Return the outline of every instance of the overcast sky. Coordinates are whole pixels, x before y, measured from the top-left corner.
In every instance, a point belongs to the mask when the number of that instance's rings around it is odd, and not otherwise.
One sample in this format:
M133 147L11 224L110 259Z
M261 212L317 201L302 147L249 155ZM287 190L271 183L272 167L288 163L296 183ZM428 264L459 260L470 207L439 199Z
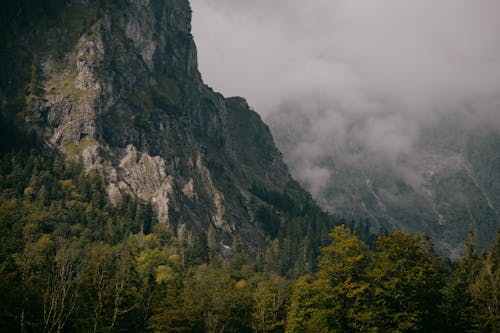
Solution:
M409 149L417 137L422 126L433 122L442 114L459 114L500 126L500 0L221 0L191 0L193 12L193 33L198 49L200 70L206 83L226 96L239 95L246 98L251 106L266 119L277 115L300 119L310 135L304 144L311 160L328 153L328 146L341 146L354 139L373 151L394 156Z

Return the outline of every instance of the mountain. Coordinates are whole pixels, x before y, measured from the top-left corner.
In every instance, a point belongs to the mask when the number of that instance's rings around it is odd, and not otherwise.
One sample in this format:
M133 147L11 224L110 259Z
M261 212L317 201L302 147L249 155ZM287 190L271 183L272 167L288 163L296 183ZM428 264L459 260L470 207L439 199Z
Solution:
M0 192L0 325L2 332L300 332L367 330L445 332L498 331L497 293L500 234L482 256L469 237L467 254L453 265L435 255L432 239L398 232L373 238L366 223L358 219L350 225L356 233L319 208L309 194L290 176L268 128L242 97L225 98L204 85L196 66L196 50L190 34L190 9L187 0L19 0L0 3ZM480 137L470 149L471 168L477 172L474 181L489 194L499 187L478 176L497 170L492 137Z
M478 244L484 247L492 240L500 225L500 134L495 124L458 114L444 116L437 122L423 126L418 137L409 149L390 158L382 152L373 152L365 146L347 138L345 147L333 141L330 145L335 148L309 159L304 157L304 151L300 147L314 136L314 127L308 121L307 111L295 111L285 110L271 116L269 122L278 145L283 152L292 173L314 196L321 206L330 212L357 219L368 220L373 231L384 229L388 231L403 230L407 232L427 233L432 237L439 252L448 256L458 257L463 249L463 243L470 231L474 232ZM304 171L304 166L322 171L324 181L319 186L315 180L317 176L308 177Z
M256 252L289 227L287 220L291 217L320 214L309 194L292 179L268 128L242 97L226 98L205 85L198 70L196 48L190 32L191 9L187 0L116 1L68 0L46 1L7 1L2 4L1 86L0 91L2 117L36 133L45 144L63 153L67 161L81 161L88 172L97 171L104 179L110 199L116 203L126 194L131 194L153 206L161 223L167 224L177 238L190 242L200 234L210 233L209 246L226 257L235 241ZM323 228L330 230L332 223L326 223ZM304 229L310 222L303 222Z

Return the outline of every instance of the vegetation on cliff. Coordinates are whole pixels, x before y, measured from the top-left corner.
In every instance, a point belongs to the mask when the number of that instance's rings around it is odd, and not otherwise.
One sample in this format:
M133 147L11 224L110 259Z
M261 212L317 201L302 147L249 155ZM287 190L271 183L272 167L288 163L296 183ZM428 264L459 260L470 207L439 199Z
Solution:
M188 1L63 0L37 1L3 1L2 8L0 58L0 288L0 328L6 332L348 332L422 331L426 332L499 331L499 238L482 255L470 239L466 256L450 263L436 256L430 238L400 233L373 235L366 221L345 221L324 213L290 175L268 128L242 98L225 98L204 85L196 66L196 50L190 32L190 11Z

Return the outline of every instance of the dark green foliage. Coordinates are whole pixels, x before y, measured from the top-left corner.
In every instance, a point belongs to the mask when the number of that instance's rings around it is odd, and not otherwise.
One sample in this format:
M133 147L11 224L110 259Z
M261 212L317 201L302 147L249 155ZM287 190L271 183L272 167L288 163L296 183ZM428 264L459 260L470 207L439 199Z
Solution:
M262 200L266 202L280 210L287 212L293 212L293 208L296 206L292 199L288 194L270 190L259 186L257 184L253 184L250 190L255 195Z
M27 137L13 130L1 132L0 187L0 324L4 332L53 332L57 331L106 332L124 331L143 332L356 332L360 331L381 332L499 332L499 238L483 255L474 247L472 236L467 245L467 254L452 265L447 265L434 254L429 238L398 233L382 236L374 240L366 221L353 221L354 234L345 227L332 228L338 221L311 204L289 206L291 196L271 191L253 189L259 201L256 218L270 237L262 253L251 253L235 237L231 245L231 257L225 260L212 251L216 240L213 228L206 232L190 230L190 241L180 245L172 236L167 225L157 223L152 206L125 194L117 205L110 204L104 183L98 172L86 173L78 163L69 163L57 153L39 144L36 136Z
M499 267L500 257L500 233L497 232L496 238L489 249L481 255L473 243L475 237L471 234L466 243L466 254L456 262L445 291L446 301L443 305L445 311L448 315L447 332L500 332L500 271Z
M144 231L149 232L155 223L151 206L128 197L118 206L111 205L107 198L105 186L99 174L95 173L86 174L80 165L65 162L59 154L37 144L35 140L28 140L16 136L5 140L7 146L2 146L3 155L0 164L0 230L1 234L0 259L2 302L1 326L9 331L58 331L71 327L83 327L79 320L86 318L106 317L108 322L96 325L119 328L123 316L132 314L141 318L144 310L137 306L138 298L136 291L138 278L134 272L135 259L139 252L129 240ZM130 211L127 206L140 207L133 214L127 215ZM101 293L101 298L96 298L96 292ZM94 304L97 299L99 305Z
M272 239L276 237L280 227L280 217L276 214L268 207L264 206L260 206L256 211L255 215L257 219L262 225L264 231L271 236Z
M418 236L404 234L399 232L386 236L380 237L376 242L377 250L374 255L373 263L369 273L370 278L372 279L375 320L376 326L384 331L424 331L429 332L436 331L441 320L439 313L438 305L442 303L441 291L444 286L443 270L433 251L432 247L428 239L422 239Z
M184 242L184 263L189 266L205 264L209 262L209 251L207 235L205 233L199 232L194 234L193 241L189 244Z
M460 260L451 277L446 280L446 266L434 253L429 239L413 235L406 235L400 232L377 238L375 250L371 250L345 227L336 227L331 235L333 244L324 248L318 273L298 279L294 286L287 318L287 332L498 332L499 305L498 299L500 283L498 265L498 240L480 259L469 242L469 254Z

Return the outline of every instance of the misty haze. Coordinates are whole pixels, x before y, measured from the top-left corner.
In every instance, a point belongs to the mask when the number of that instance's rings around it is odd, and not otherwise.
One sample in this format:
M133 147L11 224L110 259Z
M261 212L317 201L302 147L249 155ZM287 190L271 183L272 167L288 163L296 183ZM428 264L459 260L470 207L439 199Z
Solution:
M267 121L292 173L327 210L356 218L369 218L374 229L382 228L428 232L441 242L441 249L448 253L456 251L469 230L475 231L483 242L491 239L491 231L499 226L500 185L500 5L498 1L403 1L394 0L372 1L348 0L326 1L237 1L193 0L193 34L197 43L201 73L206 82L224 94L245 96L258 113Z
M500 332L500 20L500 0L0 0L0 332L147 332L226 333L412 332L435 333Z

